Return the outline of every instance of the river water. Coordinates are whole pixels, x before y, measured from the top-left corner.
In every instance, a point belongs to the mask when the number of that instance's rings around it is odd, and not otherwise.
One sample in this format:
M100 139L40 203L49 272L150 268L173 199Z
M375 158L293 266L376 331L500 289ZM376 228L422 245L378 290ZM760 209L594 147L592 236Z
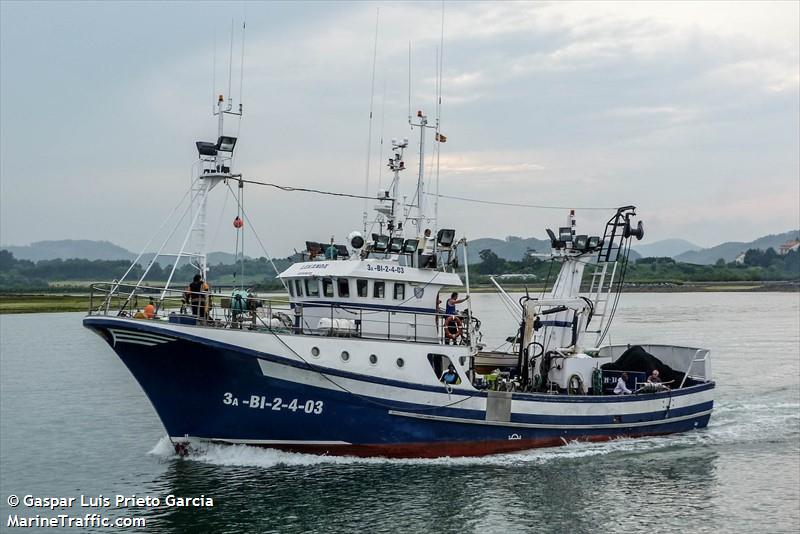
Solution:
M81 313L0 316L0 489L3 531L11 514L46 517L97 512L109 518L142 517L147 528L98 528L104 532L589 532L654 530L664 532L798 532L800 521L800 294L760 293L624 294L609 341L668 343L708 347L712 350L714 378L717 382L715 411L708 429L673 436L567 446L485 458L418 460L354 459L301 455L244 447L213 446L195 459L176 459L149 402L109 346L80 325ZM161 497L159 508L73 508L55 510L8 506L10 494L66 497L130 495ZM482 319L487 345L499 345L515 328L495 294L473 295L473 311ZM167 494L213 497L213 507L164 507Z

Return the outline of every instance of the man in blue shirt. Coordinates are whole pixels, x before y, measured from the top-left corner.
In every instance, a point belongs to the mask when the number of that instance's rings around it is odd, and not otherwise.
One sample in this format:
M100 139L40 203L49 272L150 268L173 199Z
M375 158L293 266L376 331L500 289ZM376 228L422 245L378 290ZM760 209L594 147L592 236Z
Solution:
M458 375L453 364L451 363L446 371L441 375L440 381L447 385L456 385L460 380Z

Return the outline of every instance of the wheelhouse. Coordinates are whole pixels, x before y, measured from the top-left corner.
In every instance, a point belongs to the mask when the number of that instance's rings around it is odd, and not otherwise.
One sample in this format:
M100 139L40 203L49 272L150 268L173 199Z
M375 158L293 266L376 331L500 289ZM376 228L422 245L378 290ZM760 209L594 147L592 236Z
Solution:
M339 335L356 335L361 337L424 342L439 342L441 335L437 318L442 301L447 299L440 294L446 288L457 288L463 285L459 276L454 273L403 265L395 258L368 259L325 259L296 263L279 275L289 294L290 306L294 313L294 328L300 332Z

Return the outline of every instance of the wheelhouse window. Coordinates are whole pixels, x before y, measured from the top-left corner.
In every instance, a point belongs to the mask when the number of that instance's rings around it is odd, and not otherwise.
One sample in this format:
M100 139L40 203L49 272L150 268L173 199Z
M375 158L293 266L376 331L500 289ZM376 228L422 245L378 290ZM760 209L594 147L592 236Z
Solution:
M295 289L295 293L297 297L302 297L303 295L301 280L295 278L294 283Z
M288 284L287 285L290 296L293 297L295 296L294 285L293 281L290 280Z
M334 296L333 280L329 278L323 278L322 281L323 292L323 296L331 298Z
M405 296L405 284L401 283L395 283L394 286L394 299L397 300L404 300Z
M356 280L357 286L357 293L358 297L362 297L364 298L368 297L368 280L360 279Z
M317 280L312 278L306 278L305 281L305 290L306 296L311 297L315 297L319 296L319 285Z
M338 296L341 298L345 298L349 297L349 279L343 279L339 278L341 279L337 279L337 284Z
M460 384L461 380L457 373L454 375L448 373L449 367L452 363L448 356L440 354L428 354L428 360L433 372L439 381L448 384Z
M382 281L375 281L373 291L373 298L377 298L381 299L385 298L385 283Z

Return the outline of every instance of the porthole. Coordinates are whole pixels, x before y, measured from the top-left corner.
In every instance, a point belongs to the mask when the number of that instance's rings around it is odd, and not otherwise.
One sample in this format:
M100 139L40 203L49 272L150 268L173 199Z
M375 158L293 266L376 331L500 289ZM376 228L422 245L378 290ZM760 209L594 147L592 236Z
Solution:
M341 359L344 363L345 362L349 361L350 357L349 352L345 351L342 351L341 354Z
M375 354L372 354L369 356L369 360L370 364L374 365L376 364L378 359L376 355Z
M397 358L396 363L396 364L398 368L403 368L404 366L404 359L402 358Z
M319 357L320 353L320 351L318 347L312 347L311 352L312 356L316 358L317 357Z

